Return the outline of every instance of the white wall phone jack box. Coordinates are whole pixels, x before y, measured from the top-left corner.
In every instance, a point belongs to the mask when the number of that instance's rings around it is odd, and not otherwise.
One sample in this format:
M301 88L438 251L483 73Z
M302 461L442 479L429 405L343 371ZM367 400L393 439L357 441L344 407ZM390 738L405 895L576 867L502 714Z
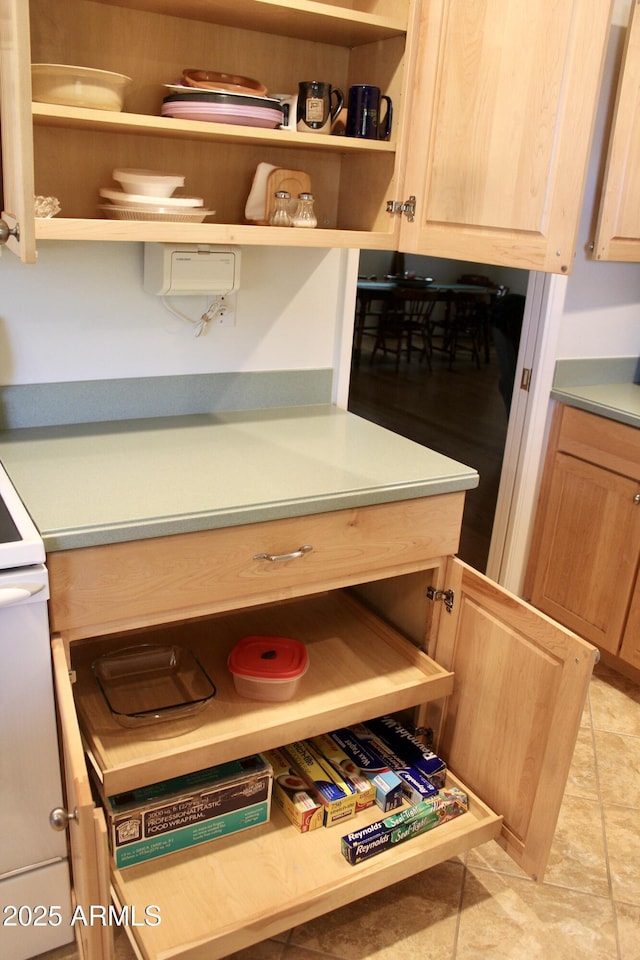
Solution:
M240 270L240 248L203 244L144 243L144 289L149 293L161 296L208 295L227 295L238 289Z

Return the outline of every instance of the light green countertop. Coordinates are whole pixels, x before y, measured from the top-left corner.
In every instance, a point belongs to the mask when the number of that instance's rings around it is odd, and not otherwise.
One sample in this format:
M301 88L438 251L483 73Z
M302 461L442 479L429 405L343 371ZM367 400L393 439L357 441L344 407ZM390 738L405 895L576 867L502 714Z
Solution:
M619 358L594 358L561 360L557 362L551 395L553 399L571 406L636 427L640 427L640 363L636 357Z
M471 489L478 485L477 471L328 404L226 413L15 429L0 433L0 459L41 531L47 552L65 549L214 528Z
M552 391L553 398L568 405L636 427L640 427L640 384L628 383L624 384L610 384L588 385L556 389Z

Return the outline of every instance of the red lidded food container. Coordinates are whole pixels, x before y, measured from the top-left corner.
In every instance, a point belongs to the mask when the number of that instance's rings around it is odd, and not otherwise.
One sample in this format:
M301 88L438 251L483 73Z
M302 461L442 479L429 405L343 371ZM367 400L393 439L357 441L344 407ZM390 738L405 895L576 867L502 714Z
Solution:
M308 669L309 662L306 646L299 640L284 637L264 635L250 635L242 638L235 644L228 658L228 667L234 678L235 688L239 695L249 698L270 701L283 701L292 698L296 693L300 679Z

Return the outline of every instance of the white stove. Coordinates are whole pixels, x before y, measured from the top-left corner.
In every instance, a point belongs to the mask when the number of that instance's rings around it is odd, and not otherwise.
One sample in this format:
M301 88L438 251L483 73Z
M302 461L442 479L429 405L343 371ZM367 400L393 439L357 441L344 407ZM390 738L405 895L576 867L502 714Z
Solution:
M45 554L43 542L33 521L13 486L5 470L0 463L0 571L16 567L22 567L45 562Z
M63 803L53 687L47 602L49 589L43 542L33 521L0 464L0 755L2 759L2 786L0 796L0 956L5 960L26 960L74 939L70 922L70 887L65 836L50 829L49 812Z

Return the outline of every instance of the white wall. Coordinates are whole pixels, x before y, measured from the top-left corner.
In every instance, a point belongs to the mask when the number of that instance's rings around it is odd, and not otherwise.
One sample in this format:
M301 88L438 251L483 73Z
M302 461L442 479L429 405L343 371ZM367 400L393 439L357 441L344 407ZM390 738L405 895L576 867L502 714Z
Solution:
M37 264L26 266L5 250L0 258L0 385L197 373L291 369L323 369L333 367L343 301L344 250L248 247L242 248L241 285L237 295L235 327L211 327L205 335L195 338L193 326L168 314L159 298L146 293L142 287L143 244L136 243L40 242ZM206 298L193 296L172 299L182 313L198 318L206 306Z

